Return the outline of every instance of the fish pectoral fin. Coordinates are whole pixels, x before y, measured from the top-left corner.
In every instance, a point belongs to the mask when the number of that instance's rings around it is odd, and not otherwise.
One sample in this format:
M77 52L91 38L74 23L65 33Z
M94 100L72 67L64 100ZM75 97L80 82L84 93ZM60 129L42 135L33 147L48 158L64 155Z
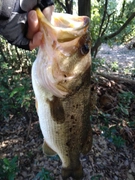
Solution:
M61 124L65 122L65 114L62 102L61 102L60 98L53 96L53 100L51 101L48 100L47 102L49 103L51 115L53 120L58 124Z
M45 141L44 142L42 147L43 149L43 153L49 156L53 156L57 154L54 150L51 149Z

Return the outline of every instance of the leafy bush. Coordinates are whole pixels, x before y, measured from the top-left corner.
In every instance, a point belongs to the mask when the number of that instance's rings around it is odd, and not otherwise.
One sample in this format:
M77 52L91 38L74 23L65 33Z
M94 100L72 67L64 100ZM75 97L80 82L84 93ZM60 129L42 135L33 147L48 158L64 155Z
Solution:
M95 123L95 121L97 126L98 124L98 127L101 133L109 142L114 144L117 148L123 147L126 143L125 137L123 136L122 131L124 126L126 126L122 124L124 123L129 127L134 129L135 125L135 119L133 119L131 120L130 112L130 108L132 104L135 100L135 95L130 91L124 91L118 94L117 95L118 101L116 106L113 110L109 112L105 112L98 110L96 113L96 115L92 115L90 119L92 123Z
M0 41L0 53L1 51L0 58L0 85L1 83L0 92L0 107L1 111L0 118L3 119L7 118L11 115L24 115L28 110L33 109L34 111L34 104L33 97L34 97L31 80L31 69L32 63L35 59L36 54L36 50L35 50L31 52L22 50L8 44L7 43L6 41L1 38Z
M92 176L90 180L100 180L104 177L101 175L94 175L96 176Z
M119 93L118 97L119 99L119 104L117 105L119 105L117 109L117 113L119 114L123 114L124 115L129 116L129 108L131 103L135 98L135 96L132 92L128 91L129 92L125 92Z
M118 63L119 62L115 61L111 63L111 70L114 72L118 71L119 67Z
M98 1L92 0L91 3L91 27L92 47L92 54L95 58L97 53L97 52L102 42L103 43L108 43L110 44L115 43L120 44L125 42L134 37L135 33L135 29L134 27L135 23L134 12L135 2L134 0L126 1L104 1L106 0Z
M100 67L104 68L105 63L105 59L93 58L92 61L92 68L91 66L92 73L94 73L98 71L98 68L102 68Z
M50 177L50 172L47 170L43 168L42 169L39 173L38 173L34 179L35 180L53 180L51 176Z
M119 148L125 145L125 141L122 137L118 135L119 133L119 131L118 131L116 126L113 126L109 128L108 126L101 126L100 129L101 127L102 135L103 135L112 143L118 148Z
M16 176L17 171L18 173L17 160L17 156L15 157L11 160L10 160L6 158L0 160L0 180L14 180Z

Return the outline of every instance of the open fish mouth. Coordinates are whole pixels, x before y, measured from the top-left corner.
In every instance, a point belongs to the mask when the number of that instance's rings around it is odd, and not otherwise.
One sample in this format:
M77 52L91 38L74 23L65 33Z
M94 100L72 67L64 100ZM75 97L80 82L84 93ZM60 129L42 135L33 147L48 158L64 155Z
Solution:
M89 26L89 18L86 16L75 16L68 14L57 13L53 13L51 23L47 20L39 9L36 10L39 19L40 25L40 30L44 33L43 39L43 43L39 49L37 59L37 63L36 61L38 67L37 72L38 80L40 85L45 88L54 95L62 98L75 92L82 83L80 80L80 78L90 66L90 62L87 55L90 49L90 41L88 28Z
M81 17L76 16L75 15L73 19L72 15L66 14L64 18L62 15L63 14L55 13L53 15L54 19L53 17L53 22L52 22L55 27L55 29L58 33L58 41L61 42L65 42L73 40L75 38L76 38L86 32L87 28L89 24L89 18L85 16ZM63 34L61 37L61 33Z
M54 34L55 33L58 42L65 42L70 41L85 33L88 28L89 24L89 18L86 16L75 16L68 14L58 13L54 13L52 14L51 23L46 19L39 9L36 10L36 11L38 15L40 23L41 23L43 27L44 27L50 31L50 33Z

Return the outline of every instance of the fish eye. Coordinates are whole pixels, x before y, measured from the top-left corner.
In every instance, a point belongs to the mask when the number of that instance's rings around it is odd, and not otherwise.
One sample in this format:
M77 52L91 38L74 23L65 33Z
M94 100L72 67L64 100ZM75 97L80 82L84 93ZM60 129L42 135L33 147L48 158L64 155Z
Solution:
M81 48L81 53L82 55L86 55L89 51L89 46L86 44L84 44Z

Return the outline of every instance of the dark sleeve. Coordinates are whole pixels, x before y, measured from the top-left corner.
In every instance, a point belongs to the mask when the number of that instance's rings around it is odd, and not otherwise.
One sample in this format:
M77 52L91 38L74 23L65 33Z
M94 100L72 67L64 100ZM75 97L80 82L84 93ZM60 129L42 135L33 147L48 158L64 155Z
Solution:
M30 0L32 1L28 0L20 0L20 5L22 10L23 9L25 11L29 11L35 7L37 6L38 7L42 10L45 8L54 4L53 1L54 0L32 0L34 1Z
M10 17L15 5L16 1L17 0L0 0L0 19L8 19Z
M40 0L42 1L36 0L0 0L0 5L2 5L0 9L0 33L4 38L8 40L8 42L20 48L22 48L28 50L29 50L29 42L30 42L26 37L28 27L27 20L27 13L31 10L36 7L40 7L42 9L51 5L53 5L53 4L52 0Z
M38 0L38 7L42 10L45 8L54 4L53 0Z
M11 44L23 49L29 50L29 44L30 40L26 38L27 31L28 27L27 20L27 16L28 12L34 8L37 4L37 0L0 0L0 34Z
M0 0L0 19L6 19L10 18L10 17L12 13L12 12L16 12L20 13L27 12L31 10L36 6L37 6L38 2L38 0Z
M5 19L10 17L12 12L17 12L19 13L23 12L27 12L33 9L37 6L37 7L41 8L42 11L45 8L54 4L53 1L54 0L0 0L0 18L5 18Z
M19 14L14 12L10 15L12 16L7 20L0 20L0 34L7 40L8 40L9 44L10 42L11 44L23 49L29 50L29 44L30 40L27 39L26 36L28 26L27 23L27 13Z

